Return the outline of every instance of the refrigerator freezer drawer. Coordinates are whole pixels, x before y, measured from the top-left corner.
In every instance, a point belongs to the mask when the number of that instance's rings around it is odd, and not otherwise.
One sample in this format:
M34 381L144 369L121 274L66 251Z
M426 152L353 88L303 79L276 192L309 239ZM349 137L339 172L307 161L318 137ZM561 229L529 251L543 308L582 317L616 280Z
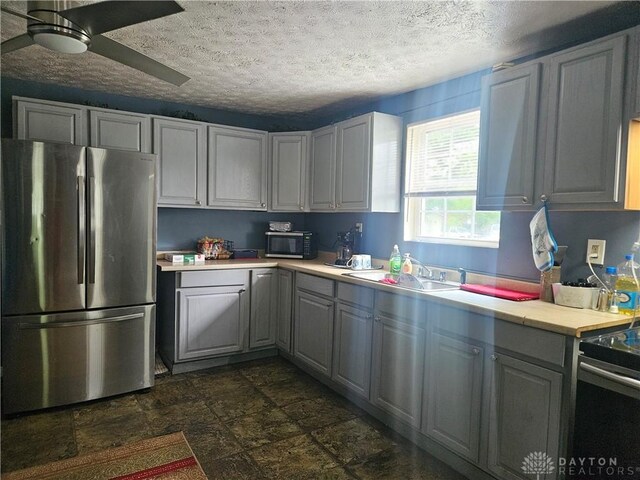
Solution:
M74 403L134 391L152 386L154 378L155 305L61 314L6 317L2 319L2 412L8 414Z

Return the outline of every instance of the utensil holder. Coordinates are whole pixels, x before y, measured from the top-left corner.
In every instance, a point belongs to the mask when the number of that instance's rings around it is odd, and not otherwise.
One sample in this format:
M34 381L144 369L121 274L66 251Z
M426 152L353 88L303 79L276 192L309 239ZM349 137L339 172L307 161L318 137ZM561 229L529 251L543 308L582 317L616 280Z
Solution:
M553 303L554 301L552 286L553 283L559 283L561 276L561 266L555 266L550 269L541 273L540 282L540 300Z

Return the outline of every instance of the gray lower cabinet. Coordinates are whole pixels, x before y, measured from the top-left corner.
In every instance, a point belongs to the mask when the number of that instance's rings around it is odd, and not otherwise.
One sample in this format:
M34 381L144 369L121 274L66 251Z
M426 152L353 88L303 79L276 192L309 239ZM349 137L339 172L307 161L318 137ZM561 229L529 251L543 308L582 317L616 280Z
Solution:
M297 289L295 301L294 342L294 356L304 363L327 376L331 376L334 311L334 299L316 295Z
M178 291L179 317L177 337L178 341L178 350L177 357L178 361L192 360L210 356L239 352L244 350L246 324L249 311L248 296L243 286L233 285L229 286L216 286L182 289Z
M40 100L23 99L14 97L14 137L18 139L79 145L87 145L87 109L83 107Z
M562 374L503 354L493 353L490 357L490 390L488 448L488 469L502 479L530 479L531 475L524 472L522 467L525 458L534 452L544 452L556 462L559 454L560 418L562 387ZM556 479L557 468L553 473L539 476L540 479Z
M425 339L425 329L418 325L407 323L399 319L392 318L376 311L373 332L371 402L414 427L420 427L424 363Z
M89 111L90 131L90 146L108 149L116 149L147 153L151 153L151 118L147 115L93 109Z
M249 331L249 348L255 348L267 347L275 345L278 292L278 278L277 269L273 268L265 269L253 269L251 272L251 311Z
M373 326L373 315L370 309L364 309L351 306L339 301L336 306L335 314L333 356L333 368L332 379L345 386L351 391L364 398L369 399L371 363L371 353Z
M477 208L482 209L495 209L525 207L532 208L535 202L534 191L539 100L542 64L534 63L519 68L515 67L486 76L482 80L480 139L478 170Z
M277 347L286 352L291 353L291 330L292 316L293 294L293 272L288 270L278 269L278 294L276 324L276 343Z
M208 126L208 182L207 205L214 207L228 209L267 210L267 132L241 128L218 126Z
M170 119L153 117L154 143L153 152L158 155L158 206L203 206L206 202L206 188L207 148L206 125L201 123L177 119Z
M427 354L429 371L425 385L424 406L425 416L422 429L425 433L457 453L476 463L479 459L483 372L483 349L479 346L435 332L430 337L429 348Z

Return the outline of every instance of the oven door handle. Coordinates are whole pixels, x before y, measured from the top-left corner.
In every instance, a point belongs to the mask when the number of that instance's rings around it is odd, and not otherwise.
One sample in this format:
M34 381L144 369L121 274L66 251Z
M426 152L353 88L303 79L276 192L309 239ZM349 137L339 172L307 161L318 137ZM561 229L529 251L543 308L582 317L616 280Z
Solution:
M617 374L601 368L582 362L580 364L580 368L596 375L612 381L629 387L635 390L640 391L640 380L636 380L632 378Z

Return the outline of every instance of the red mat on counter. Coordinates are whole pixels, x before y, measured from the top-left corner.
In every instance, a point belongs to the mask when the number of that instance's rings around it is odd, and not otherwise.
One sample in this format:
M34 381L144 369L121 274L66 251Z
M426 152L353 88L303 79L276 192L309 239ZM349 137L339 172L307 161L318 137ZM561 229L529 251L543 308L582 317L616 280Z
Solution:
M518 291L485 285L473 284L464 284L459 287L463 290L471 292L505 299L513 301L521 301L534 300L539 298L539 293L530 293Z

